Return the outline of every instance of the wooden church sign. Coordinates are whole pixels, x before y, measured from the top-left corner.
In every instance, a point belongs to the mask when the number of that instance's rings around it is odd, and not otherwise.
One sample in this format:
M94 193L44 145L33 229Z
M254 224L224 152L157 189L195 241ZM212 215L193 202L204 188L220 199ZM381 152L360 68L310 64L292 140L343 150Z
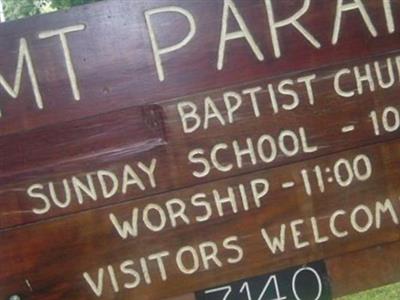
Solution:
M397 254L400 249L400 139L400 2L395 0L109 0L61 12L0 24L0 299L260 299L328 299L400 280L400 261Z

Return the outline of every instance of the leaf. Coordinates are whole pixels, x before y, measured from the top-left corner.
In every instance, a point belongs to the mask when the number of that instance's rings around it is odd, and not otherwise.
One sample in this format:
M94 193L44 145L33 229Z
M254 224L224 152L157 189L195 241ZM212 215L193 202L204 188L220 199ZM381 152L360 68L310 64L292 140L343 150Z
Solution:
M62 9L68 9L73 6L91 3L102 1L103 0L51 0L51 9L46 8L41 10L38 6L40 5L35 5L35 0L3 0L4 9L5 17L7 21L15 20L21 18L31 16L45 12Z

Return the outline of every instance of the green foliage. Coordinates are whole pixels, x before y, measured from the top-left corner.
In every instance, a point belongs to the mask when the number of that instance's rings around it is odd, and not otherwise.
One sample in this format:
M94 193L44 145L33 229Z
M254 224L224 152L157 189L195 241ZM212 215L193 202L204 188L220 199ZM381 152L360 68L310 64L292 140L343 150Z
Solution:
M400 299L400 283L397 284L395 284L364 292L360 293L350 296L343 297L337 300L395 300Z
M24 17L35 15L40 13L40 11L39 7L35 6L34 1L32 0L3 0L4 13L5 13L6 20L13 20Z
M52 6L57 9L65 9L69 8L73 6L81 5L95 2L102 1L100 0L52 0Z
M8 21L43 13L49 12L61 9L67 9L73 6L91 3L100 1L102 0L2 0L4 8L5 16L6 20Z

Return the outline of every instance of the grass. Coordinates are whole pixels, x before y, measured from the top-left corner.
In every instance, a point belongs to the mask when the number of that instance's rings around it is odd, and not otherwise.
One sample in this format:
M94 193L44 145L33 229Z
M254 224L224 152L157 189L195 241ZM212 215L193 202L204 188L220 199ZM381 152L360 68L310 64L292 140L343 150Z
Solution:
M341 297L343 298L339 298L336 300L396 300L400 299L400 283L396 283L398 284L395 284L363 292L349 296Z

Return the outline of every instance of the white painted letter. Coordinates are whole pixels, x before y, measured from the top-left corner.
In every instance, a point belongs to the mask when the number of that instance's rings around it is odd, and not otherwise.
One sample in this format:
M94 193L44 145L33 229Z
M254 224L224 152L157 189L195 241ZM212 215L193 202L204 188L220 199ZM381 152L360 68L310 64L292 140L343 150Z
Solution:
M155 173L156 166L157 162L157 159L153 158L149 166L147 166L141 162L138 163L138 167L148 176L151 187L154 188L156 187L156 182L154 173Z
M385 213L389 212L394 223L398 226L399 222L398 216L396 212L390 199L386 199L384 203L378 202L376 204L376 213L375 217L376 219L376 228L379 229L381 228L382 220L382 215Z
M105 269L102 268L98 269L98 275L97 284L95 284L91 277L87 272L83 273L83 276L86 281L89 285L94 293L95 293L97 297L100 297L102 295L103 289L104 274L104 270Z
M199 128L201 124L201 120L199 115L197 113L197 107L193 102L187 101L182 102L178 103L177 108L179 113L183 128L184 133L191 133L195 131ZM189 120L192 120L192 126L189 125ZM185 110L185 106L186 107L190 109L189 111Z
M275 254L279 250L280 252L284 252L285 250L286 227L286 226L287 225L283 224L282 224L280 228L280 237L272 237L272 239L271 240L267 232L264 228L261 229L261 233L267 245L272 253Z
M355 91L345 91L341 88L340 83L340 79L341 79L343 75L351 74L351 72L349 69L345 68L340 70L335 74L334 81L334 88L336 92L338 95L346 98L350 98L354 96L355 95Z
M346 11L350 11L356 9L360 11L362 17L368 28L370 32L373 37L377 37L377 32L368 14L362 1L360 0L356 0L352 3L343 4L343 0L338 0L337 4L337 8L335 21L332 39L332 44L335 45L337 44L339 38L342 20L342 13Z
M16 71L14 82L14 86L11 87L0 73L0 84L13 99L17 98L19 94L21 86L22 73L24 64L25 61L33 91L35 98L36 104L39 109L43 109L43 103L42 98L36 76L32 61L27 42L25 38L21 38L20 42L17 66ZM1 110L0 112L0 118L1 116Z
M32 210L34 214L43 214L47 213L50 209L50 202L47 196L42 193L38 192L35 192L35 190L39 190L37 189L43 190L43 185L39 184L34 184L29 187L27 191L28 195L33 198L37 198L43 200L44 204L44 207L40 209L35 208Z
M161 59L161 55L169 53L177 50L186 46L189 42L194 36L196 32L196 26L194 18L190 12L180 7L174 6L169 6L167 7L158 8L146 11L145 12L146 23L148 28L152 46L154 58L156 65L158 77L161 82L165 80L165 76L163 67ZM160 48L154 30L151 20L151 16L155 14L159 14L161 13L178 13L184 16L188 20L189 26L189 31L185 38L181 41L174 45L164 48Z
M118 180L114 173L105 170L101 170L97 172L98 179L102 190L103 196L106 200L107 199L111 197L114 196L117 191L118 187ZM107 186L106 178L109 178L111 183L111 187Z
M45 31L38 34L39 39L44 39L56 36L59 36L61 43L64 55L65 63L71 86L74 98L76 101L80 101L80 93L75 72L71 55L66 35L68 33L85 30L85 25L81 24L67 27L55 30Z
M271 0L265 0L271 34L275 56L277 58L281 57L281 52L278 34L277 29L285 26L292 25L316 48L321 48L321 45L317 39L298 22L298 19L306 13L309 8L310 4L310 0L304 0L303 6L300 10L290 17L286 19L276 22L273 9Z
M222 70L224 65L224 60L226 41L230 40L239 39L245 38L255 55L259 61L264 61L264 56L260 50L238 10L236 6L232 0L225 0L224 3L222 22L222 26L220 38L218 57L218 62L217 66L218 70ZM240 30L231 33L227 33L229 11L231 11L237 22L240 28Z
M392 0L383 0L384 9L386 18L387 26L389 34L390 33L394 33L395 31L395 27L393 15L391 3Z
M135 238L138 234L138 208L134 208L133 210L132 208L132 217L131 222L125 221L123 221L121 226L116 216L112 213L110 213L109 217L111 221L118 233L122 239L127 239L129 235Z

